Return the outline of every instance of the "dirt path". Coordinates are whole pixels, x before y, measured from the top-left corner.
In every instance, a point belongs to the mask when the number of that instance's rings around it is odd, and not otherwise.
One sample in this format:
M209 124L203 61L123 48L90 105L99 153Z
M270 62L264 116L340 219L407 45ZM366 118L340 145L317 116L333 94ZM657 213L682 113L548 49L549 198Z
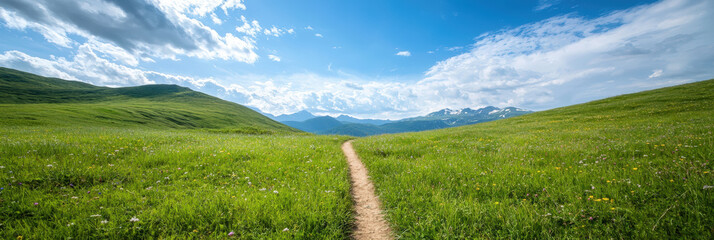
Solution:
M392 239L391 231L388 224L385 220L381 210L381 205L379 199L375 194L375 190L373 184L369 179L367 170L364 165L358 157L352 146L352 141L347 141L342 145L342 149L347 159L350 170L352 188L351 191L355 203L356 219L356 228L352 238L359 240L366 239Z

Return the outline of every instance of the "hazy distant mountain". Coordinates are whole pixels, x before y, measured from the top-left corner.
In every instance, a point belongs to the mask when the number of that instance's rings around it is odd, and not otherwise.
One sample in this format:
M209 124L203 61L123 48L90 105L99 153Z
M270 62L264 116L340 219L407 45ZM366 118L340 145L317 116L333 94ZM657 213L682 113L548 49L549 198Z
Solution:
M308 120L317 117L311 113L305 110L304 110L291 114L286 114L270 117L273 119L280 122L291 121L295 121L299 122ZM266 114L269 117L273 115Z
M430 130L473 124L512 117L530 113L530 111L513 107L509 107L502 109L491 106L478 109L465 108L463 109L444 109L430 113L424 116L404 119L396 121L367 119L358 119L344 115L339 116L337 119L329 117L318 117L303 121L282 121L287 125L305 131L320 134L336 134L356 136L365 136L392 133L410 132Z
M336 118L336 120L337 120L344 123L350 123L365 124L380 125L388 123L395 122L390 120L372 119L360 119L345 115L341 115Z
M343 125L341 122L329 116L325 116L321 117L317 117L303 121L287 121L281 122L284 124L294 128L308 132L317 133L332 129L337 127Z

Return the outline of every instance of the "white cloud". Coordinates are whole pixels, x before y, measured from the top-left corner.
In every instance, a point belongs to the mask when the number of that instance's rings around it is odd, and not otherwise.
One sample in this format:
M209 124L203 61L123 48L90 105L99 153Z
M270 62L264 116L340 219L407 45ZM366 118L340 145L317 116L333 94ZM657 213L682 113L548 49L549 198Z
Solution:
M412 55L411 54L409 51L401 51L399 53L398 51L395 55L399 56L403 56L407 57Z
M537 11L539 11L544 10L560 3L560 0L539 0L537 5L534 10Z
M218 17L215 13L211 13L211 20L212 20L214 24L221 25L223 23L221 19L219 18Z
M280 57L273 55L268 55L269 59L276 62L280 62L281 61Z
M222 36L213 29L186 14L204 16L217 8L225 9L244 8L241 1L229 1L217 0L205 1L171 0L153 1L154 5L141 1L103 0L73 1L69 0L9 0L0 2L0 19L7 27L21 30L30 29L43 35L49 42L68 48L82 45L69 36L74 35L112 45L118 47L140 59L146 56L168 59L175 59L181 55L206 59L221 59L252 63L257 60L255 41L248 38L242 38L227 34Z
M714 40L714 33L706 28L708 22L714 22L714 2L695 0L670 0L614 13L599 18L588 20L571 15L562 16L508 30L487 34L479 38L470 51L443 61L430 68L425 79L417 84L427 102L423 105L433 108L440 106L464 107L475 105L512 105L534 109L544 109L588 101L615 95L681 83L711 78L714 71L714 50L711 44ZM653 79L648 79L653 69L661 69L668 74Z
M656 78L661 76L663 72L663 70L659 69L657 70L656 70L648 77L651 78Z
M242 26L236 27L236 31L243 33L250 36L254 39L258 36L258 34L262 33L266 36L280 37L286 33L291 34L295 33L294 29L280 28L273 26L270 28L262 28L257 20L249 21L243 16L241 16Z
M184 76L174 75L138 69L129 67L114 63L97 55L96 49L90 44L83 44L78 48L78 52L70 59L54 56L50 59L45 59L31 56L19 51L6 51L0 55L0 66L16 69L29 72L48 77L55 77L70 80L76 80L100 86L130 86L150 84L176 84L181 85L206 92L213 95L219 96L226 93L226 88L211 78L198 79Z
M323 38L323 35L318 33L314 35L317 37L322 38Z
M253 38L257 37L255 36L262 31L262 28L257 20L254 20L249 22L245 17L246 16L241 16L241 20L243 23L243 25L236 27L236 31L252 36Z
M245 10L246 8L242 0L203 0L199 1L191 0L152 0L154 4L164 7L162 8L170 9L177 12L199 16L206 16L204 15L214 12L218 8L222 9L227 15L227 10L234 9L240 9Z
M306 27L305 28L305 29L310 30L314 30L313 27L309 26L308 26Z

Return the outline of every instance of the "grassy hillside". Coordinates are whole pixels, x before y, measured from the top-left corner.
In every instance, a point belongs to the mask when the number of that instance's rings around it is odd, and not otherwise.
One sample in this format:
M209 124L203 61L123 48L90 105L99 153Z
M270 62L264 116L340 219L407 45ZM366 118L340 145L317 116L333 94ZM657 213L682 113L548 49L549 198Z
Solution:
M690 84L627 95L476 125L418 133L387 135L357 139L355 145L373 179L390 221L399 237L436 239L447 238L512 238L525 239L562 238L641 238L645 239L682 238L710 239L714 237L714 172L712 165L714 153L714 79Z
M134 87L116 88L99 87L79 82L43 77L6 68L0 68L0 119L0 125L5 126L88 126L137 127L190 129L201 128L214 128L229 131L251 133L296 132L298 131L279 123L241 105L229 102L182 87L171 85L150 85Z

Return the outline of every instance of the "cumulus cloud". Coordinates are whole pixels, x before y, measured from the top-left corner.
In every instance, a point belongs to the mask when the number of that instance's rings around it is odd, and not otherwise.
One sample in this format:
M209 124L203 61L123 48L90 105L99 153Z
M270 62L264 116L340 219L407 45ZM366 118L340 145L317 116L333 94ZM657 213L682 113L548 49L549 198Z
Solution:
M84 44L78 47L78 51L72 58L68 59L53 56L49 59L35 57L19 51L6 51L0 55L0 66L16 69L33 73L44 76L53 77L70 80L75 80L102 86L130 86L150 84L176 84L186 86L198 90L206 90L209 94L218 95L225 94L226 88L214 80L209 78L199 79L183 76L167 74L153 71L148 71L117 64L101 57L92 44Z
M136 56L149 56L168 59L174 59L182 55L206 59L221 59L252 63L256 61L258 57L254 51L256 43L250 39L237 37L229 33L222 36L214 30L185 14L205 15L217 8L225 9L244 8L241 1L186 1L155 1L150 3L139 0L92 0L82 1L60 0L0 0L0 18L7 27L23 30L31 29L43 35L47 41L63 47L71 47L82 44L74 41L69 35L75 35L101 42L106 46L114 45Z
M316 37L323 38L323 35L319 33L315 34Z
M411 53L408 51L400 51L395 54L395 55L399 56L403 56L407 57L411 56Z
M668 0L623 11L619 11L594 19L585 19L572 15L556 17L539 22L481 36L468 53L458 55L438 63L428 70L425 78L418 83L418 88L424 90L428 106L513 105L535 109L544 109L588 101L624 93L711 78L714 68L714 33L707 29L708 23L714 21L714 2L695 0ZM656 74L652 74L652 69L662 69Z

